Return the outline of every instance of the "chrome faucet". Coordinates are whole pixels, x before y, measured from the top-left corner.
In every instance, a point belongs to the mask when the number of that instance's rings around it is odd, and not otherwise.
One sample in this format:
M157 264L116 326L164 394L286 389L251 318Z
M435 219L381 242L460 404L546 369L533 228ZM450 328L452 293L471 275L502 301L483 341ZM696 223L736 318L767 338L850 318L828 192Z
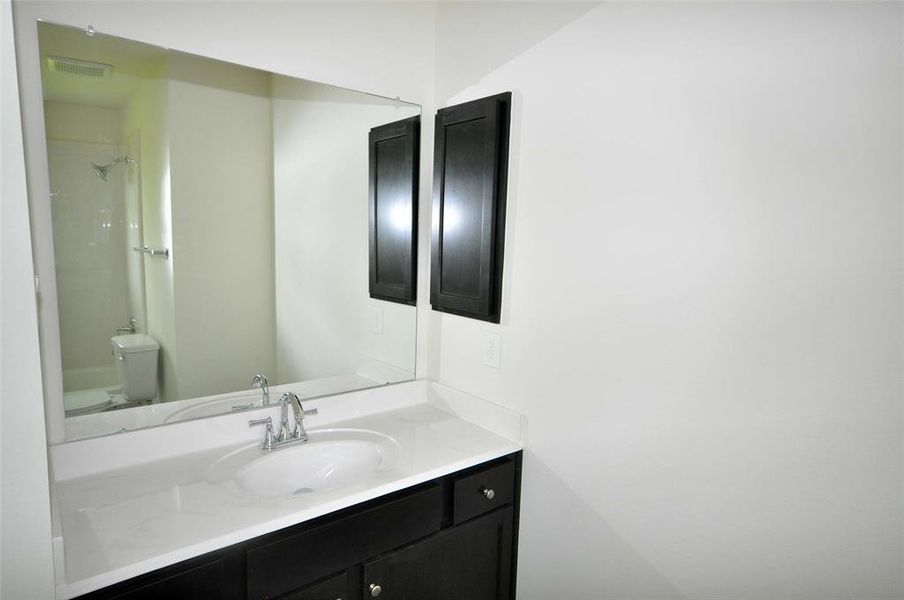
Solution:
M249 426L261 425L265 425L266 429L265 438L262 443L261 448L268 451L272 449L274 445L274 436L272 424L272 418L268 416L260 419L254 419L249 421Z
M308 440L308 435L305 430L303 424L303 420L305 416L318 414L318 409L303 410L299 397L294 393L288 392L283 395L282 399L287 399L287 404L290 399L294 404L294 409L295 421L293 430L291 434L291 439L304 442Z
M270 404L269 399L269 387L267 377L263 374L255 374L251 383L251 388L259 387L262 391L262 406L267 406Z
M288 392L282 395L279 400L280 408L280 420L279 429L275 439L276 443L284 443L291 439L288 422L288 404L292 394Z
M281 409L280 421L278 433L274 433L271 417L248 421L250 426L259 425L266 425L266 433L261 448L268 451L281 446L296 443L303 443L308 441L308 435L303 426L303 420L305 416L318 414L318 409L304 410L297 395L291 392L287 392L282 395L279 401ZM293 403L295 418L294 428L290 431L288 417L288 404Z

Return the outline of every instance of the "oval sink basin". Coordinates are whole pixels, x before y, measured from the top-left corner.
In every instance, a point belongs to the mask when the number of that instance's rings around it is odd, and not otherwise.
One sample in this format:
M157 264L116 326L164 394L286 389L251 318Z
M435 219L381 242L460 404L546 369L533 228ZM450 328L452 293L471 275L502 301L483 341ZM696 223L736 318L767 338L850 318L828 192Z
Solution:
M302 495L330 490L366 481L374 472L391 467L399 456L399 444L391 438L376 432L364 430L335 429L309 432L309 441L275 449L266 453L257 446L243 448L222 459L215 467L214 479L231 478L243 489L255 495L278 496Z

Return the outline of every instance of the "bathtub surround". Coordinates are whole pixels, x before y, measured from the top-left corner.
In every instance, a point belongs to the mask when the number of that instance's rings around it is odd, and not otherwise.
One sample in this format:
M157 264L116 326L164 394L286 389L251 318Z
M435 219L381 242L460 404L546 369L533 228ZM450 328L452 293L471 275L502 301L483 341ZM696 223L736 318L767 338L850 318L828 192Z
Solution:
M97 176L91 164L110 164L127 153L122 143L121 112L118 108L71 103L64 100L77 99L61 94L54 94L44 103L55 244L56 286L60 292L59 303L60 339L63 366L64 408L68 414L111 403L108 395L117 391L118 383L110 345L111 334L134 318L137 323L144 323L144 297L143 266L138 256L128 250L141 244L139 173L137 162L108 169L106 182ZM133 148L132 156L138 156L137 148Z

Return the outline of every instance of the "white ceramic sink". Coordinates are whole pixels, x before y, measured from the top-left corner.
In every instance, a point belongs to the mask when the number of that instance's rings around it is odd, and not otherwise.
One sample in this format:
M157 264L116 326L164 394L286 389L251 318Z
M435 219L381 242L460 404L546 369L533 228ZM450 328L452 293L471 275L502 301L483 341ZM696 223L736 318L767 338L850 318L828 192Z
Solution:
M274 496L303 495L330 490L367 481L375 472L390 468L399 456L399 445L394 439L373 431L349 429L331 429L309 432L309 441L275 449L265 453L257 445L240 449L225 457L212 467L209 479L216 481L230 479L247 492L257 495Z

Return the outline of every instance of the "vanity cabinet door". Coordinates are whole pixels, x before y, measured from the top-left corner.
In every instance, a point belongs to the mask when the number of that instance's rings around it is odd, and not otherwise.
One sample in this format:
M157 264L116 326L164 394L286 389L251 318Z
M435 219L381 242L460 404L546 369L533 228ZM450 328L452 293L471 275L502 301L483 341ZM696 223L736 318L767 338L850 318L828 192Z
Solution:
M364 568L363 597L386 600L511 600L513 589L513 507L508 507L462 525L445 530L425 540L365 564Z

